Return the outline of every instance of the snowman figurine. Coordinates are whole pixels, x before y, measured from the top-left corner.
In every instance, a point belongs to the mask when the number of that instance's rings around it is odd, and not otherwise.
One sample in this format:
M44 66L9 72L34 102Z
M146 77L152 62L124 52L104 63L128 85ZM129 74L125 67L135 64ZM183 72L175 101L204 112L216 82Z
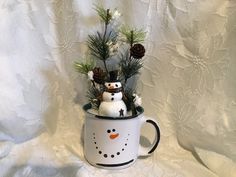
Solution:
M105 82L105 90L102 95L102 99L101 103L99 107L99 115L103 116L114 117L122 117L126 116L127 112L127 108L123 100L122 101L123 95L123 90L121 82L118 80L117 79L117 71L111 71L110 73L109 71L110 78L109 80Z

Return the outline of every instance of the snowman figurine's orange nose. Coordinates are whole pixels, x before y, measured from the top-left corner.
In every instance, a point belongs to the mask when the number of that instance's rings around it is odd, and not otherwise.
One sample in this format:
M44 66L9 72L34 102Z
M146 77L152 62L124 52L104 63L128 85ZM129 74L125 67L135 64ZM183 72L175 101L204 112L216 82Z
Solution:
M115 133L117 134L112 134L108 137L110 137L110 139L114 139L118 137L119 135L119 133Z
M114 89L114 86L109 86L109 89Z

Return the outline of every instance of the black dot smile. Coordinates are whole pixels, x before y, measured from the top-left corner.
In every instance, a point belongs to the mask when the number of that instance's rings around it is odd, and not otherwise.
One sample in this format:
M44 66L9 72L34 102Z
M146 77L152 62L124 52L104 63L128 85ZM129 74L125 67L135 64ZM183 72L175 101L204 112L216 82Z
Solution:
M125 138L126 141L125 144L123 144L124 147L119 151L116 152L111 154L105 153L102 152L102 151L97 144L97 143L98 142L94 141L95 146L96 144L95 149L97 150L98 154L102 155L102 157L107 158L115 158L116 156L120 156L121 154L121 151L122 151L123 153L124 152L128 145L127 142L128 144L128 138ZM108 129L107 132L108 133L116 132L116 129ZM96 139L95 134L95 133L92 134L94 135L93 138L95 140ZM110 136L113 135L112 133ZM128 136L130 135L129 133Z

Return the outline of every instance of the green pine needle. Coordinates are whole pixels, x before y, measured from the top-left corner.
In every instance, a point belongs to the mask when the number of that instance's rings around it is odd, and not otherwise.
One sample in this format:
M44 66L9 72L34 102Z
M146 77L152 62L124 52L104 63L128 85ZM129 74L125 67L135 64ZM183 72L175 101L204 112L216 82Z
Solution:
M95 9L97 13L101 19L103 21L104 21L105 24L109 24L112 18L112 16L109 9L105 9L102 7L98 5L95 5Z
M130 44L139 43L144 41L146 36L146 32L144 30L140 29L139 30L134 28L135 29L132 29L128 27L123 26L120 31L122 35L123 34L124 35L126 42L128 42Z
M143 64L141 61L142 60L133 59L128 57L128 55L125 57L123 56L119 64L121 69L121 74L125 80L125 84L126 83L128 79L135 75L140 73L140 69L142 68Z
M91 52L91 56L92 55L101 60L107 60L105 59L109 58L109 48L107 44L108 41L107 40L103 40L103 38L102 38L100 33L97 33L97 35L89 35L88 38L89 36L88 42L88 46Z
M84 74L86 74L90 71L93 70L94 66L95 66L94 62L89 62L85 63L75 62L74 64L74 68L75 68L77 72Z
M124 101L127 107L127 111L131 111L130 110L132 111L132 115L136 115L137 113L136 108L134 102L134 98L136 98L132 95L135 93L135 90L131 88L126 88L124 92L125 96L126 99Z
M89 101L92 105L92 106L94 109L98 109L101 102L101 100L99 99L102 94L102 90L100 90L94 87L90 87L87 93L87 96Z
M99 59L104 61L108 59L110 57L109 42L111 41L113 42L117 40L117 34L113 32L111 32L104 36L100 33L98 31L96 35L89 35L88 38L88 46L91 52L91 56L92 55Z
M133 89L129 88L128 88L124 90L124 94L126 99L124 101L127 107L127 111L131 110L131 109L133 102L134 99L133 94L135 91Z

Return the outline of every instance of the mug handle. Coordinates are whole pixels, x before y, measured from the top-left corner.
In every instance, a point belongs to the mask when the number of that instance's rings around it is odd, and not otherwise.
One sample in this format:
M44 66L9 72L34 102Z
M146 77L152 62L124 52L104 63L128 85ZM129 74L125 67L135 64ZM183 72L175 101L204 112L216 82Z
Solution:
M138 155L141 156L147 156L151 155L152 152L154 152L158 145L160 141L160 130L158 125L156 121L157 120L151 119L153 118L143 116L141 119L141 126L145 124L146 123L148 123L152 125L155 129L155 138L152 144L148 147L144 147L140 145L139 146L139 151Z

